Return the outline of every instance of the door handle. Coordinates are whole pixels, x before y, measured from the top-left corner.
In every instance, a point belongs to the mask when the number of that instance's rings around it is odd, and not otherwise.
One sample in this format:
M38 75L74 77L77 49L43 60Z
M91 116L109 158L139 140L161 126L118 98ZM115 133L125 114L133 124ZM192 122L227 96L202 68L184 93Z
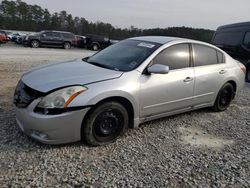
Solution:
M190 77L186 77L184 80L184 82L189 82L193 80L194 79Z
M228 71L225 70L220 70L219 74L224 74Z

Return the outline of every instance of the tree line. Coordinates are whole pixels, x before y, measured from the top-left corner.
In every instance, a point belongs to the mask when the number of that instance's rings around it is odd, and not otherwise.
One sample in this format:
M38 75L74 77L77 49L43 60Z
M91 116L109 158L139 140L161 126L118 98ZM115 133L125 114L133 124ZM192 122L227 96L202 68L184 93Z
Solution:
M12 1L7 0L3 0L0 5L0 29L15 30L33 31L50 30L59 30L72 32L79 35L92 34L96 34L108 36L113 39L118 39L118 40L136 36L155 35L164 36L168 36L181 37L199 40L207 42L210 42L213 35L214 31L205 29L198 29L186 27L173 27L165 28L143 29L139 29L135 27L131 26L130 28L123 29L115 27L108 23L98 22L91 22L82 17L74 17L70 14L65 11L58 12L52 13L45 9L37 5L30 5L20 0Z

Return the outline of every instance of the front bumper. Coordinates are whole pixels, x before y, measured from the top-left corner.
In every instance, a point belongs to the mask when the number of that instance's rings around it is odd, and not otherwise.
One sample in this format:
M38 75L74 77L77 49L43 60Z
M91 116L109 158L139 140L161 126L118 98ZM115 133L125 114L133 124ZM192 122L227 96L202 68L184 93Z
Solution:
M16 120L18 125L23 132L27 135L40 142L47 144L61 144L75 142L81 140L81 127L83 119L89 109L90 108L86 108L81 110L73 111L57 115L45 115L36 113L33 111L35 107L39 102L41 100L35 100L26 108L16 108Z

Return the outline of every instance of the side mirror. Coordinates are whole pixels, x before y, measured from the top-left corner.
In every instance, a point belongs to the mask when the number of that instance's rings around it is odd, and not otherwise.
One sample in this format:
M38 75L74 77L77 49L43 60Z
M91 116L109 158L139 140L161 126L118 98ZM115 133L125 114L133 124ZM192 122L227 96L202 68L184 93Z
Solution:
M147 72L149 73L158 74L165 74L169 73L169 66L160 64L155 64L147 68Z
M90 57L88 55L86 58L85 56L82 60L86 62L87 62L87 61Z

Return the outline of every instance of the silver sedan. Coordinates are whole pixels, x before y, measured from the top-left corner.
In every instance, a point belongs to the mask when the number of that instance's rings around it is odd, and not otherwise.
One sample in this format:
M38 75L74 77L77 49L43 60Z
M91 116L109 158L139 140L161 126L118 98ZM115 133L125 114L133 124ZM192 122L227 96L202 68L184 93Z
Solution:
M101 51L92 56L77 60L46 65L29 71L23 75L16 88L14 99L14 103L16 107L16 119L19 126L22 131L33 138L43 143L52 144L59 144L85 140L88 144L96 146L112 142L125 133L128 128L137 128L140 123L167 116L207 107L211 107L216 111L223 111L227 109L235 96L243 87L246 69L244 65L233 59L223 51L213 45L193 40L168 37L155 37L140 37L124 40Z

